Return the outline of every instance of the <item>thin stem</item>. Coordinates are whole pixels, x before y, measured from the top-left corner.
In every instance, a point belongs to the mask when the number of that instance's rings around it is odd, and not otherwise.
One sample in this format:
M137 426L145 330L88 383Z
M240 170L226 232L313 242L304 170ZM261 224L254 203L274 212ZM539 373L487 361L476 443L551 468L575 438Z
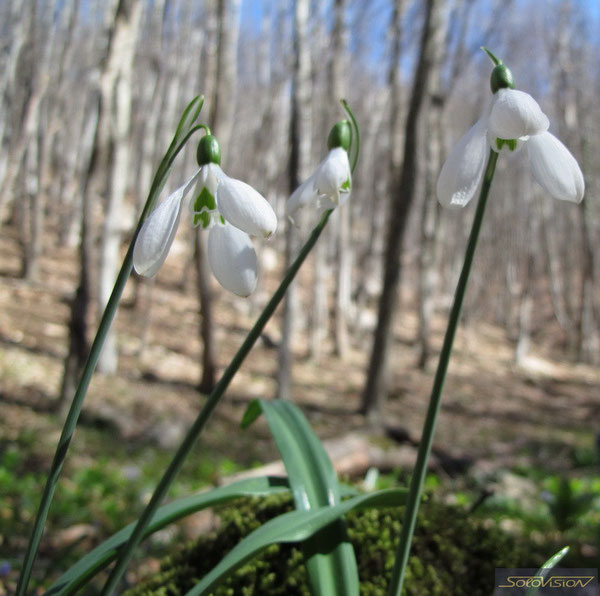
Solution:
M498 154L491 149L486 170L465 253L463 265L457 286L431 393L415 466L411 479L404 517L388 594L400 596L404 579L422 491L427 469L427 465L433 441L436 423L440 407L443 387L450 358L454 339L459 320L464 297L486 206L491 183L494 175Z
M133 249L137 236L146 217L152 209L158 195L164 185L175 158L190 137L200 127L193 127L179 140L176 136L170 148L159 166L145 205L140 217L131 243L125 257L101 320L63 427L43 492L25 556L15 596L24 596L26 592L50 507L65 460L69 446L79 418L83 403L103 346L115 315L126 283L131 273L133 264Z
M351 171L354 172L357 163L360 150L360 144L359 129L358 124L355 117L346 100L342 98L341 102L345 110L348 114L350 118L352 123L353 133L351 140L351 147L353 155L351 165Z
M219 401L224 394L228 386L285 294L305 259L315 244L326 225L332 210L325 212L320 222L313 230L310 236L289 268L284 278L259 317L211 393L202 409L186 435L156 488L150 501L141 515L127 543L123 546L118 559L102 591L101 595L108 595L112 593L125 570L137 546L143 538L145 530L202 431Z

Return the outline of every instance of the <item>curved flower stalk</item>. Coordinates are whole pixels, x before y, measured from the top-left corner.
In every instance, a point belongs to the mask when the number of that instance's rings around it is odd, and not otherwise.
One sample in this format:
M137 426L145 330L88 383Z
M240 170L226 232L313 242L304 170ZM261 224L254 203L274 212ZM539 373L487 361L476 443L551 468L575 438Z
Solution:
M190 452L200 436L204 428L235 375L277 308L308 255L309 255L327 224L333 210L326 210L287 270L280 284L258 318L242 344L232 359L203 405L197 417L193 422L155 489L146 507L140 516L127 542L121 548L116 562L102 591L102 595L109 595L115 589L147 527ZM357 163L359 152L359 136L358 125L347 103L342 101L352 123L352 171ZM222 209L222 201L217 203Z
M437 197L443 205L465 206L479 190L479 195L467 244L463 264L457 284L430 396L415 465L413 470L396 553L396 558L388 590L388 596L401 596L411 545L441 403L443 388L480 231L499 153L506 151L518 151L525 146L534 177L554 198L580 203L584 193L584 180L577 162L561 142L548 132L549 121L533 98L524 92L514 90L512 73L490 52L484 48L495 65L492 72L491 85L494 96L481 118L458 142L448 157L438 178Z
M194 225L209 228L208 249L208 259L212 272L223 287L237 295L245 297L251 294L257 285L258 265L255 251L249 236L268 237L276 231L277 221L275 213L265 198L248 184L227 176L220 167L220 150L216 138L209 133L200 140L197 155L199 168L188 181L166 198L148 217L137 238L133 255L134 268L139 275L154 276L165 260L174 239L182 213L189 212ZM198 189L190 196L192 188Z
M76 390L65 419L38 508L25 555L23 560L15 596L26 596L35 560L55 491L58 484L71 441L79 419L84 400L107 335L116 314L121 297L132 269L133 247L130 245L127 251L110 297L102 315L96 335L93 341ZM171 143L158 167L137 225L134 238L142 227L142 223L152 208L162 188L166 182L174 161L191 136L203 126L196 123L204 103L204 96L198 95L188 105L182 115Z
M491 81L493 96L480 119L455 145L443 166L437 185L437 197L442 205L464 207L473 197L481 185L489 148L498 153L504 151L516 152L525 148L534 178L551 196L557 199L578 203L583 199L585 186L582 173L576 160L562 142L549 132L549 120L532 96L526 93L515 89L511 71L488 51L495 65Z
M351 170L347 151L351 142L351 129L348 120L343 120L335 124L328 137L328 147L329 151L326 157L317 167L310 177L295 190L286 204L286 214L293 222L298 211L306 207L314 208L321 214L342 205L348 200L351 190Z

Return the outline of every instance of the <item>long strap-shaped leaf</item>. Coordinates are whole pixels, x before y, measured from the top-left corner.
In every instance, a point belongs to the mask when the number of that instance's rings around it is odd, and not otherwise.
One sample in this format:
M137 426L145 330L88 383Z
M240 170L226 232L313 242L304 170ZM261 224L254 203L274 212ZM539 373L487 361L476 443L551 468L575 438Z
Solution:
M196 586L187 592L186 596L201 596L210 593L221 580L265 548L273 544L280 543L301 542L306 540L353 509L375 507L395 507L404 503L407 495L406 489L386 489L375 493L371 493L354 497L334 506L328 506L306 511L292 511L279 516L267 522L249 535L228 553L217 566L210 571Z
M272 401L256 400L250 404L242 423L245 428L263 411L287 472L295 503L296 509L305 511L327 506L334 506L340 503L340 487L331 460L300 409L289 401ZM313 540L306 541L303 546L310 586L314 596L359 596L358 570L353 547L347 538L344 519L339 519Z
M282 477L257 477L243 480L199 494L177 500L158 509L145 532L146 537L171 523L200 510L240 497L267 495L289 490L287 479ZM63 595L72 594L110 563L116 557L118 550L128 539L135 525L133 522L116 533L97 547L73 566L52 585L46 595Z
M86 394L105 340L113 321L126 283L131 273L133 265L133 248L136 237L166 181L176 157L192 134L199 128L194 124L202 108L204 101L204 96L196 96L185 109L175 135L156 173L143 210L138 222L133 238L125 257L102 317L95 337L64 423L37 511L26 552L24 558L15 596L25 596L51 504L64 464L70 443L76 427Z
M543 581L553 568L557 566L560 561L566 556L570 549L567 545L547 560L538 570L535 577L541 576ZM525 596L536 596L540 586L532 586L526 592Z

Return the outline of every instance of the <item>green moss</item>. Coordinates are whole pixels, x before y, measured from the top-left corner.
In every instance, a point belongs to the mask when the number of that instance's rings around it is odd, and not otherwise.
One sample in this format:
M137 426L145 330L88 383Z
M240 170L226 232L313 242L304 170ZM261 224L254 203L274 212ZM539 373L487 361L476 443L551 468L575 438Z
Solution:
M493 589L494 567L537 567L544 558L533 556L530 548L496 527L487 527L468 518L465 510L430 501L421 508L406 580L406 596L438 595L473 596L490 594ZM178 596L184 594L228 552L243 537L271 518L292 509L292 502L287 494L267 498L243 499L218 511L221 522L218 530L196 541L162 562L161 571L134 589L127 592L127 596ZM400 531L401 508L359 510L346 516L349 537L355 549L361 583L361 596L384 596L394 562L395 544ZM301 549L292 545L274 545L239 569L214 591L214 596L239 596L270 595L309 596Z

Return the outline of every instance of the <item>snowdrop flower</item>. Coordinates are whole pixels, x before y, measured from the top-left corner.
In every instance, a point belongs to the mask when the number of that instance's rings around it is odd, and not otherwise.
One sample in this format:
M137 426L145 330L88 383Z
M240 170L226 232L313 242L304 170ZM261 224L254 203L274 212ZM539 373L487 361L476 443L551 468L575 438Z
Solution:
M215 137L207 133L200 141L197 154L199 168L189 180L164 200L146 219L136 239L133 254L133 265L138 274L150 277L156 274L166 258L174 238L182 213L189 213L194 224L209 228L208 257L212 272L223 287L240 296L249 296L256 287L258 266L256 254L249 236L268 237L273 234L277 226L276 215L266 199L246 183L229 177L220 169L220 148ZM190 190L195 187L197 191L190 196Z
M480 118L470 130L457 142L444 163L437 184L437 197L442 205L464 207L473 197L480 187L484 174L489 147L496 152L525 150L535 179L553 198L579 203L584 196L584 179L576 160L565 146L548 131L549 121L536 102L529 94L514 89L513 77L509 69L483 47L496 65L492 72L491 83L493 97Z
M347 152L350 146L351 130L347 120L336 123L330 132L328 139L328 147L329 151L326 157L317 167L311 176L294 191L286 205L286 213L292 221L297 211L308 206L313 207L322 212L333 209L344 204L349 197L351 190L351 170Z

